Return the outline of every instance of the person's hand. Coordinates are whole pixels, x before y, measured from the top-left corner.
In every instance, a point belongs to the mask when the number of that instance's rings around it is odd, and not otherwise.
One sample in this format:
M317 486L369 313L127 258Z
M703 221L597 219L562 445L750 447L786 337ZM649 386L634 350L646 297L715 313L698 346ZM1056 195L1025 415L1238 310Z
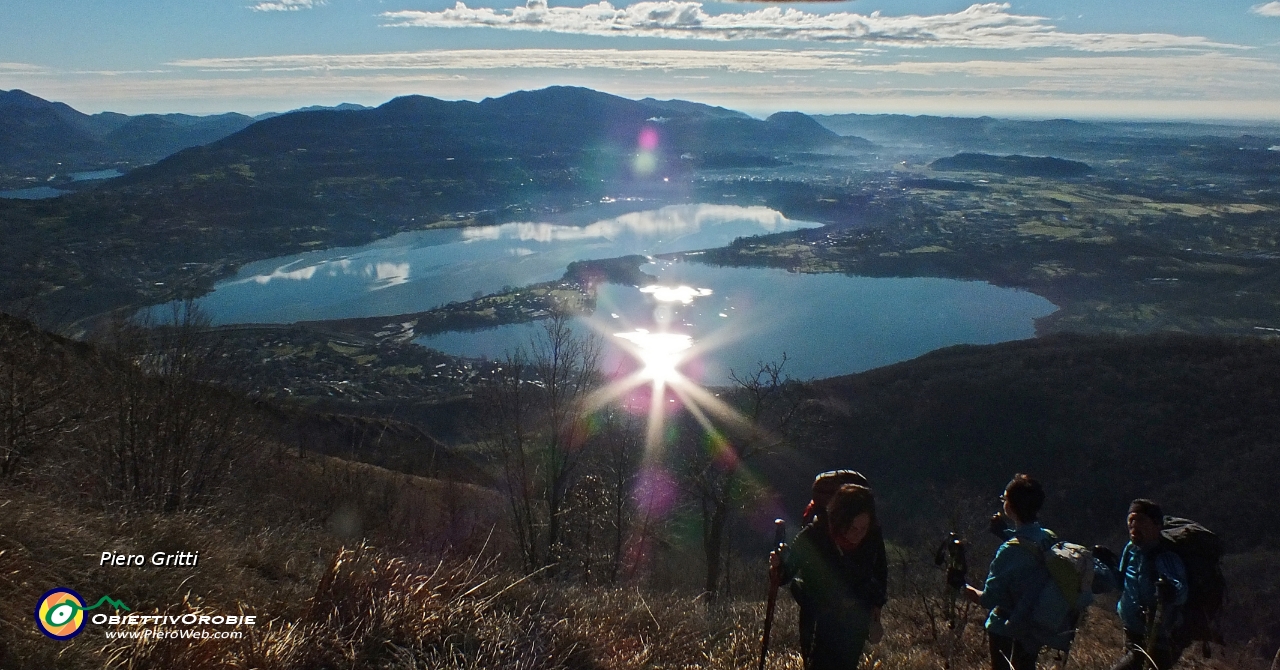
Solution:
M1008 527L1006 522L1002 514L998 513L992 516L989 522L989 532L1003 540L1007 539L1006 534Z
M781 581L782 567L782 558L781 554L777 549L769 553L770 579L776 583Z

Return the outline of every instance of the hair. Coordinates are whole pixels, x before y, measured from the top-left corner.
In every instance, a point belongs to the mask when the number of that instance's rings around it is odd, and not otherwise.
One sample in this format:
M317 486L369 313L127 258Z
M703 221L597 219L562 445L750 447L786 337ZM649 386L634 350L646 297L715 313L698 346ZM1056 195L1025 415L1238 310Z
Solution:
M870 488L856 484L844 484L837 489L827 504L826 509L828 528L833 531L840 532L847 530L856 517L864 513L869 514L874 528L876 522L875 503L873 493Z
M1013 510L1020 522L1027 523L1035 522L1039 511L1043 505L1045 496L1042 486L1037 480L1026 474L1017 473L1005 488L1005 499Z
M835 492L844 484L854 484L869 487L868 481L861 473L851 470L834 470L821 473L816 477L812 485L811 502L806 508L803 515L803 522L808 523L821 522L825 516L827 506Z
M1139 498L1132 501L1129 508L1129 514L1135 513L1144 515L1152 519L1158 527L1163 524L1164 515L1160 506L1152 500L1143 498Z

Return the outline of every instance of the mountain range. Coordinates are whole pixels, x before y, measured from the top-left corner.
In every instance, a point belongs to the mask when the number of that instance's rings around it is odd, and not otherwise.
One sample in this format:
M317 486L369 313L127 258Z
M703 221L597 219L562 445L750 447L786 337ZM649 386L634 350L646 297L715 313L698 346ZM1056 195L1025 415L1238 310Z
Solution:
M70 172L111 168L126 170L136 166L154 162L185 148L210 143L244 129L256 121L280 115L275 113L252 116L236 113L196 116L184 114L148 114L132 116L113 112L85 114L62 102L52 102L18 89L0 92L0 187L30 177L45 181L49 175L64 176ZM366 109L358 105L345 104L331 109ZM332 108L308 107L300 112Z

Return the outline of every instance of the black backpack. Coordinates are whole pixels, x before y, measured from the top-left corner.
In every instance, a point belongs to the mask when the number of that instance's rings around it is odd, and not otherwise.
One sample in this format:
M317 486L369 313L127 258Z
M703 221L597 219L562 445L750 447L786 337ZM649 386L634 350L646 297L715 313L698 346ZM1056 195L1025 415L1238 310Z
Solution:
M1221 558L1224 552L1223 543L1215 534L1196 522L1183 518L1165 516L1161 532L1163 547L1176 553L1182 560L1186 568L1189 590L1188 599L1183 612L1183 620L1176 634L1188 641L1202 641L1223 644L1223 638L1218 625L1226 594L1226 585L1221 566Z

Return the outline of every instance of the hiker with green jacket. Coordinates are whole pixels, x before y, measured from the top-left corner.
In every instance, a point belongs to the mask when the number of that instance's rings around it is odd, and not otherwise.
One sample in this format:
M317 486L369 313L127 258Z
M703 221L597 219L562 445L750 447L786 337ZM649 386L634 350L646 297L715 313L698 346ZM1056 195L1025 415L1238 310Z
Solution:
M1101 546L1094 549L1095 565L1094 591L1103 592L1119 589L1121 594L1117 609L1127 637L1126 654L1114 665L1112 670L1142 670L1149 657L1157 670L1167 670L1175 664L1189 644L1179 632L1184 606L1188 600L1189 586L1186 567L1178 554L1163 545L1161 532L1164 516L1160 506L1148 499L1137 499L1131 503L1127 520L1129 540L1117 563L1115 553Z
M878 641L883 632L880 621L881 607L885 604L887 568L881 543L872 539L880 537L873 495L869 487L845 483L834 492L818 522L810 524L797 535L787 551L771 553L771 568L776 572L779 585L791 582L793 595L801 610L801 647L805 670L857 670L865 643Z
M1041 527L1037 520L1037 515L1044 502L1045 494L1039 482L1026 474L1016 474L1000 496L1003 516L1012 527L1005 542L998 549L991 563L988 576L982 589L966 586L963 594L972 602L990 610L985 626L988 636L993 670L1035 670L1041 645L1017 634L1017 624L1011 625L1010 618L1024 597L1034 588L1043 569L1043 553L1049 551L1057 539L1052 532Z

